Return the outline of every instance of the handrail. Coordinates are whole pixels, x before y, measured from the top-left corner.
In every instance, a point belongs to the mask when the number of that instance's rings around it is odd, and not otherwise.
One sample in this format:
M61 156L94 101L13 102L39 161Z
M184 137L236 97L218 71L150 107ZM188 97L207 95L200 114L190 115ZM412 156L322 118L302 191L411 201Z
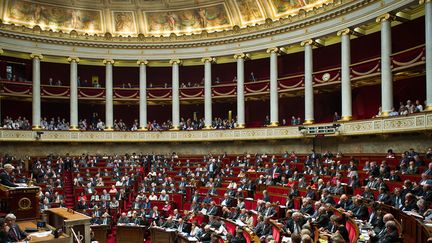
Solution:
M70 229L73 235L73 238L79 243L81 243L81 241L76 234L73 228L71 226Z

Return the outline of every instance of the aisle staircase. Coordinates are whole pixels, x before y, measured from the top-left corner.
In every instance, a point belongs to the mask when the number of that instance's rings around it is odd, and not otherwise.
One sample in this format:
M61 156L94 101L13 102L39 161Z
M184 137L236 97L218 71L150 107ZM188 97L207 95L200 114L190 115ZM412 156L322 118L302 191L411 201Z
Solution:
M74 209L75 207L75 200L73 188L73 183L72 172L70 171L66 171L64 175L64 181L65 199L65 203L67 208L71 208Z

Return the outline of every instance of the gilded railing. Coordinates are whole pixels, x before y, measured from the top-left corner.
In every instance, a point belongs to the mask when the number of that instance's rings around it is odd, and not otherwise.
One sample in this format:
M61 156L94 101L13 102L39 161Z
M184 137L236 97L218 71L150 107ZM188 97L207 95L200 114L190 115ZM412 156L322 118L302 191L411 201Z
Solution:
M32 131L10 130L0 130L0 142L17 141L61 142L172 142L215 141L263 140L284 139L295 139L304 138L308 136L301 132L298 126L281 126L279 127L258 128L244 129L217 130L177 131L165 131L161 132L145 131L141 132L91 131ZM403 116L362 120L346 122L341 123L335 134L324 135L326 136L352 136L376 134L386 134L395 133L432 131L432 112L423 112L407 116ZM332 123L309 125L310 126L331 126ZM43 134L37 134L38 132Z

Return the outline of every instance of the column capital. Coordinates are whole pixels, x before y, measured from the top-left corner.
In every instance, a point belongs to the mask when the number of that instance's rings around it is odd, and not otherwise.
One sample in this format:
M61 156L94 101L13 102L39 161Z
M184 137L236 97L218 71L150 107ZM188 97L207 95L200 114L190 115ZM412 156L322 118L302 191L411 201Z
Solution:
M74 62L79 63L80 59L77 57L69 57L67 58L68 62L76 61Z
M269 48L265 51L268 53L274 53L279 54L281 50L279 49L281 48L275 47L271 47L273 48Z
M172 59L168 62L172 65L177 64L177 65L181 65L182 61L179 59Z
M337 36L349 35L353 32L348 28L341 30L337 32Z
M43 55L41 54L32 54L34 53L30 54L30 58L33 59L37 59L42 60L43 59Z
M386 13L382 15L381 15L376 18L376 22L379 23L383 22L384 21L389 21L393 20L393 18L391 14L390 13Z
M201 60L201 62L206 63L206 62L210 62L211 63L216 62L216 58L212 57L203 57Z
M143 60L138 60L137 63L139 65L144 64L142 65L146 65L150 62L148 60L142 59Z
M239 53L234 55L234 59L246 59L250 58L250 54L244 53Z
M419 0L419 5L423 5L423 4L432 2L432 0Z
M0 48L0 54L1 56L4 52L4 50Z
M104 59L103 62L103 64L107 65L108 64L114 65L115 61L112 59Z
M305 40L301 42L301 46L311 45L315 42L311 39L307 39L309 40Z

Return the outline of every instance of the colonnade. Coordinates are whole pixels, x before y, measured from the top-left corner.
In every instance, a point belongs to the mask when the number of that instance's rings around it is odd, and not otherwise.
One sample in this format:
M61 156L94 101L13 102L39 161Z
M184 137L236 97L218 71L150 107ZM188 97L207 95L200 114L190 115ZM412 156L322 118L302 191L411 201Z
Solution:
M391 66L391 26L392 16L387 13L375 19L381 26L381 98L382 115L386 117L393 107L393 80ZM350 68L351 61L350 36L353 32L349 29L343 29L336 34L341 38L341 94L342 112L341 117L342 121L348 121L352 119L352 102ZM315 40L307 39L300 44L304 49L304 106L305 113L304 124L314 124L313 49ZM432 110L432 1L424 1L425 8L426 58L426 105L425 110ZM270 126L277 126L279 121L278 112L279 103L278 84L278 59L281 49L277 47L266 49L270 59ZM236 61L237 67L237 125L239 129L245 127L244 63L250 56L246 53L238 53L233 56ZM42 54L31 54L33 65L33 85L32 124L34 129L40 128L41 112L40 77L40 63L43 58ZM70 69L70 121L71 129L78 129L78 103L77 66L79 62L79 57L69 57ZM212 63L216 62L216 57L203 57L202 61L204 66L204 101L205 127L210 128L212 124L212 108L211 75ZM173 129L179 129L180 121L180 102L179 67L183 62L178 59L171 59L170 63L172 67L172 119ZM139 66L139 123L140 129L145 129L147 122L147 85L147 60L136 61ZM104 60L106 76L105 92L106 117L105 119L107 130L111 130L113 126L113 72L114 60Z

